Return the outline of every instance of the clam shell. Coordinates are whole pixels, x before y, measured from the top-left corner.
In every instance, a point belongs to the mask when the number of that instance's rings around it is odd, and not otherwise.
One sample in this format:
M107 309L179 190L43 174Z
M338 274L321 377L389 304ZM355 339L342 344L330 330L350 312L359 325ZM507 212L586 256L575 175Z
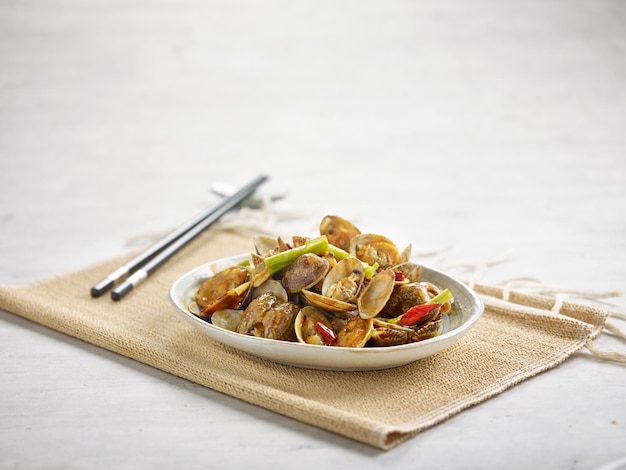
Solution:
M263 235L253 236L253 244L255 248L256 252L260 257L264 257L271 253L278 251L279 247L279 243L277 238Z
M378 264L381 268L385 269L397 264L400 257L397 247L393 241L386 237L378 234L365 233L354 236L351 240L349 250L351 255L371 265Z
M373 318L384 308L394 289L395 281L395 273L389 269L378 273L370 279L369 283L363 290L357 301L359 315L363 318Z
M319 333L314 326L316 322L320 322L332 329L332 326L328 318L324 312L312 306L307 306L299 310L294 323L295 334L298 342L308 344L324 345L325 343Z
M369 340L372 334L374 322L372 318L365 319L357 315L344 322L341 327L336 330L337 338L334 344L340 347L349 347L360 348L364 347Z
M328 271L329 267L329 262L324 258L314 254L308 253L300 256L286 269L282 278L282 282L283 286L288 293L295 293L313 286L322 280Z
M420 281L422 270L422 265L418 264L411 261L405 261L391 268L395 271L399 271L403 274L406 281L410 283L415 283Z
M252 283L249 281L230 290L209 304L204 306L198 314L201 317L208 318L212 316L215 311L226 309L236 309L243 306L248 302L250 293L251 293Z
M331 244L343 250L348 251L350 246L350 242L353 237L361 233L359 229L351 222L341 217L333 215L327 215L322 220L320 224L320 235L325 235Z
M202 283L194 295L194 300L201 310L212 304L231 290L240 286L248 281L249 275L247 268L240 266L229 266L219 271L214 275Z
M272 279L268 279L260 285L254 288L252 292L252 299L256 298L260 296L265 293L270 293L274 295L278 300L283 301L288 301L288 294L283 286L279 281Z
M308 301L312 305L326 311L339 313L352 311L357 309L357 305L352 303L345 302L322 295L309 290L304 290L300 292Z
M232 331L236 331L239 323L243 314L243 310L235 309L223 309L221 310L216 310L211 317L211 323L221 328Z
M300 308L299 305L289 301L285 302L279 300L272 293L265 293L250 302L250 303L243 313L240 321L237 326L236 332L243 334L279 340L291 341L295 341L294 326L295 318Z
M438 319L430 322L418 329L412 336L411 341L414 342L425 340L439 335L442 324L442 320Z
M389 327L375 327L372 332L370 339L371 342L377 346L393 346L408 343L414 332L411 330L408 331Z
M358 296L365 277L365 270L361 261L353 257L348 257L338 262L330 270L324 279L321 290L323 295L329 297L346 302L351 302Z

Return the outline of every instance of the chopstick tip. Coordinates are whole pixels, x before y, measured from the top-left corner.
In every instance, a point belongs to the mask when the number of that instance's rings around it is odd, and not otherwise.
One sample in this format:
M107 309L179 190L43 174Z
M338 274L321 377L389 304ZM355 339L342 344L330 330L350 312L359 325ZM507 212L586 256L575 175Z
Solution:
M90 293L92 297L97 298L101 296L112 287L113 287L114 283L112 280L106 279L97 284L92 287Z
M124 282L111 292L111 297L114 301L118 301L122 299L125 295L133 289L133 284L129 282Z

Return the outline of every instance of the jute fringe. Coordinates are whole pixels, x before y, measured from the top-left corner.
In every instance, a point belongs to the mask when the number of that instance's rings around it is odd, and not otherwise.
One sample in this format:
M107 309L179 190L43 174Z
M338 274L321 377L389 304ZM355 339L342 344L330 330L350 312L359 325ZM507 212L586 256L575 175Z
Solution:
M610 361L626 365L626 354L611 350L599 349L595 347L592 340L589 340L585 343L585 347L596 357L608 361Z
M538 280L531 278L518 278L505 281L500 291L500 298L507 302L516 302L531 306L543 303L549 298L553 304L549 309L552 313L568 316L569 301L574 298L586 299L599 306L602 299L621 297L621 293L617 291L594 291L575 289L569 289L545 284ZM591 321L596 330L593 339L601 332L605 331L622 340L626 340L626 333L614 324L607 322L608 317L622 320L626 320L626 314L613 309L607 309L606 305L602 305L605 316L601 321ZM594 344L592 338L585 343L586 349L597 358L622 364L626 364L626 353L614 350L597 348ZM481 290L474 279L469 282L474 289ZM544 296L544 300L539 300L536 296Z
M622 293L618 291L594 291L578 289L569 289L547 284L536 278L530 277L519 277L495 283L502 286L499 298L507 302L511 301L512 296L517 298L514 302L520 302L523 293L528 293L550 297L553 303L550 309L551 313L567 315L563 310L564 304L574 298L586 299L600 305L602 299L621 297ZM509 255L505 254L485 261L472 263L461 263L444 265L442 269L449 271L460 268L471 271L471 275L463 281L472 289L476 289L488 268L501 263L509 259ZM595 336L602 331L609 332L619 339L626 341L626 333L614 324L606 322L608 317L621 320L626 320L626 314L602 304L602 308L606 311L606 316L600 324L594 323L596 331ZM601 359L626 365L626 353L612 350L598 349L591 339L584 345L593 355ZM431 254L437 257L431 261L440 263L451 248L447 246L446 250ZM526 305L535 306L533 302L521 302Z

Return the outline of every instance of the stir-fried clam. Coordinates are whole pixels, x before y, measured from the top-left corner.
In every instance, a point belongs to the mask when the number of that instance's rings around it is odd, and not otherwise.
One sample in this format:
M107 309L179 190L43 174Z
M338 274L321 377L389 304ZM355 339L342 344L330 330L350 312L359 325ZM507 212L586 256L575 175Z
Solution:
M391 240L384 236L376 234L367 233L354 236L350 241L349 250L351 255L371 265L378 264L381 268L386 269L398 264L400 254L396 245Z
M321 235L325 235L330 243L343 250L348 251L350 246L351 239L362 232L351 222L341 217L333 215L327 215L321 221L319 230Z
M449 289L421 280L421 266L411 261L411 245L400 252L393 241L382 235L361 232L355 225L342 217L328 215L320 223L320 236L313 238L294 236L290 244L279 238L255 237L249 264L226 267L200 284L189 311L220 327L243 334L279 340L340 347L392 346L421 341L439 335L443 316L450 312L454 300Z
M226 309L236 309L243 305L251 289L250 275L247 269L241 266L233 266L224 269L213 276L203 283L195 294L192 309L201 317L206 318L210 318L215 311Z

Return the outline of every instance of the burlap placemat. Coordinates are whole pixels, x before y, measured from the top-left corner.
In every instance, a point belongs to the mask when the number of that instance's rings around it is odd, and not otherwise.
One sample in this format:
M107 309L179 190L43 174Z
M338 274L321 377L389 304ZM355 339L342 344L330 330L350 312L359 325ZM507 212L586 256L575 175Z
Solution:
M515 302L502 300L502 290L489 291L489 286L475 286L486 302L485 314L465 337L442 353L406 366L381 371L341 372L310 370L276 364L216 343L196 330L176 313L168 298L169 287L178 277L194 267L220 257L250 252L251 238L211 229L186 247L137 289L117 303L108 297L90 298L90 287L128 259L113 260L79 271L24 287L0 287L0 308L59 331L213 389L304 422L384 450L390 449L412 436L541 372L556 366L588 343L604 324L606 313L596 308L566 303L563 315L553 315L541 297L531 295Z

